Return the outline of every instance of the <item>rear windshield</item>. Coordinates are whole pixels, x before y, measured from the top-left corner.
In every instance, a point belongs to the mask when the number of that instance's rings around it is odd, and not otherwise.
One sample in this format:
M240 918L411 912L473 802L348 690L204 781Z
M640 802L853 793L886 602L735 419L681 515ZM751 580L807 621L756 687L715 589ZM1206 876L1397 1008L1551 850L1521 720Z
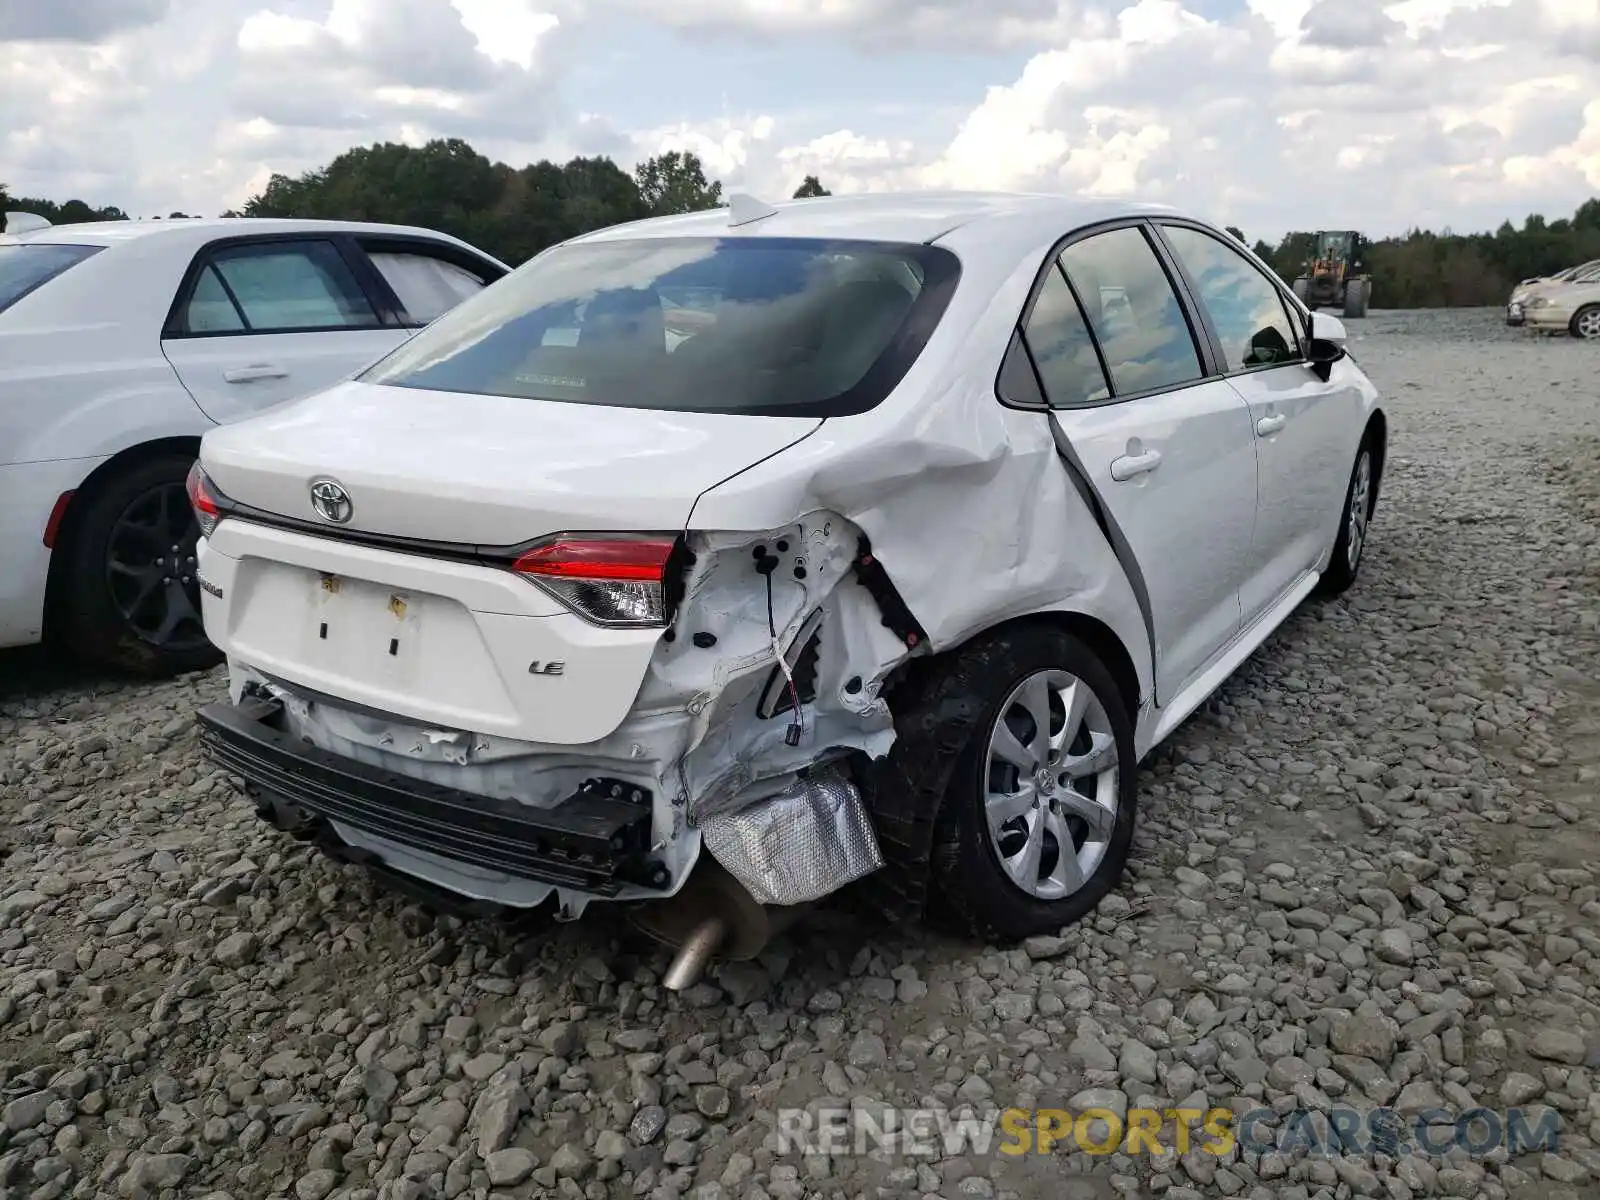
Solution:
M27 294L71 267L98 252L102 247L95 246L29 243L0 245L0 311L4 310Z
M865 411L887 396L923 348L948 302L959 273L958 260L946 250L924 245L748 237L744 238L655 238L568 245L551 250L449 312L360 377L378 384L576 403L680 411L834 417Z

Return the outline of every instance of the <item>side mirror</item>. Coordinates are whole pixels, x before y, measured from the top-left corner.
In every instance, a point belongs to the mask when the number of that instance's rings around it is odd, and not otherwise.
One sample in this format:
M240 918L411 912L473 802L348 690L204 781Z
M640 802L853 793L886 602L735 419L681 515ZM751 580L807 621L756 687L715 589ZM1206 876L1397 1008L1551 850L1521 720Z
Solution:
M1310 316L1309 331L1312 342L1326 342L1342 350L1347 340L1347 330L1342 321L1333 315L1319 311L1313 311Z
M1308 361L1315 373L1325 382L1330 378L1333 365L1346 356L1347 333L1343 322L1331 315L1315 311L1310 314Z

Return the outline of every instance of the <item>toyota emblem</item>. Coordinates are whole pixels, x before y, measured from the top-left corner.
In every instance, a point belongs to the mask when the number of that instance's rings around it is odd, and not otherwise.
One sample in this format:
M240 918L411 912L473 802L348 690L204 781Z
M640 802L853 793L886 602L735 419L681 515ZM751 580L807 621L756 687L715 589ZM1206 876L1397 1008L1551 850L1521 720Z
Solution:
M312 481L310 485L311 503L318 516L332 523L342 524L348 522L352 516L353 506L348 494L340 483L330 478L320 478Z

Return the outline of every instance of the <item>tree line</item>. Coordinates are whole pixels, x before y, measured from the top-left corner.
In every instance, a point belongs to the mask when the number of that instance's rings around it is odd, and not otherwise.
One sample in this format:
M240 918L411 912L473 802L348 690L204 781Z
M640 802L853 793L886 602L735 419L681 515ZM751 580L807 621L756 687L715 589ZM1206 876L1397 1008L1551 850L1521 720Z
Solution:
M1600 197L1583 201L1572 217L1549 220L1540 215L1527 216L1520 228L1507 219L1492 233L1461 234L1413 229L1402 236L1372 241L1364 253L1364 270L1373 278L1373 303L1383 309L1503 305L1510 289L1521 280L1547 275L1573 265L1600 258ZM1315 247L1315 232L1293 232L1274 246L1258 240L1252 249L1287 282L1303 273Z
M516 266L554 243L594 229L639 218L711 209L724 204L722 183L709 178L698 156L676 150L644 159L630 174L608 157L576 157L562 165L544 160L518 168L490 160L461 139L438 139L419 146L382 142L346 151L324 167L293 177L275 173L261 192L225 216L322 218L377 221L424 226L453 234ZM1498 305L1516 282L1600 257L1600 197L1584 202L1569 219L1529 215L1519 228L1508 220L1492 233L1460 234L1419 230L1371 242L1365 255L1377 305L1388 308ZM77 199L62 204L26 197L10 197L0 184L0 208L35 212L57 224L127 218L118 207L95 208ZM1315 232L1290 232L1275 245L1256 240L1254 251L1288 282L1304 272L1315 242ZM830 195L816 175L806 175L793 194L796 198ZM1243 231L1229 227L1243 243Z

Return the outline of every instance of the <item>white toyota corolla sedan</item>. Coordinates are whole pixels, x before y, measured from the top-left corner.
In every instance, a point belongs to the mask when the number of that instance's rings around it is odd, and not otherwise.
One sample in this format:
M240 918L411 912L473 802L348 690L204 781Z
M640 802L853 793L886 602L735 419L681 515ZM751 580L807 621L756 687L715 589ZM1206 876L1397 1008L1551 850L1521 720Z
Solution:
M1059 928L1088 912L1120 877L1134 828L1138 764L1314 590L1336 594L1355 580L1383 473L1388 429L1375 389L1348 353L1340 320L1308 310L1235 239L1173 209L1035 195L920 193L814 199L772 207L741 195L727 209L608 228L548 250L349 382L206 436L193 478L206 630L228 656L232 697L199 717L211 752L246 784L264 818L404 887L483 908L549 908L568 919L597 899L638 903L639 920L683 949L668 982L680 985L711 950L748 954L780 916L858 879L896 912L918 911L929 896L979 934L1005 939Z
M184 482L204 431L334 383L374 362L440 313L507 273L507 266L453 238L424 229L363 223L254 219L178 219L51 226L39 217L13 212L0 239L0 647L31 644L46 636L100 665L158 675L209 665L218 657L204 636L192 563L197 531L185 497Z

